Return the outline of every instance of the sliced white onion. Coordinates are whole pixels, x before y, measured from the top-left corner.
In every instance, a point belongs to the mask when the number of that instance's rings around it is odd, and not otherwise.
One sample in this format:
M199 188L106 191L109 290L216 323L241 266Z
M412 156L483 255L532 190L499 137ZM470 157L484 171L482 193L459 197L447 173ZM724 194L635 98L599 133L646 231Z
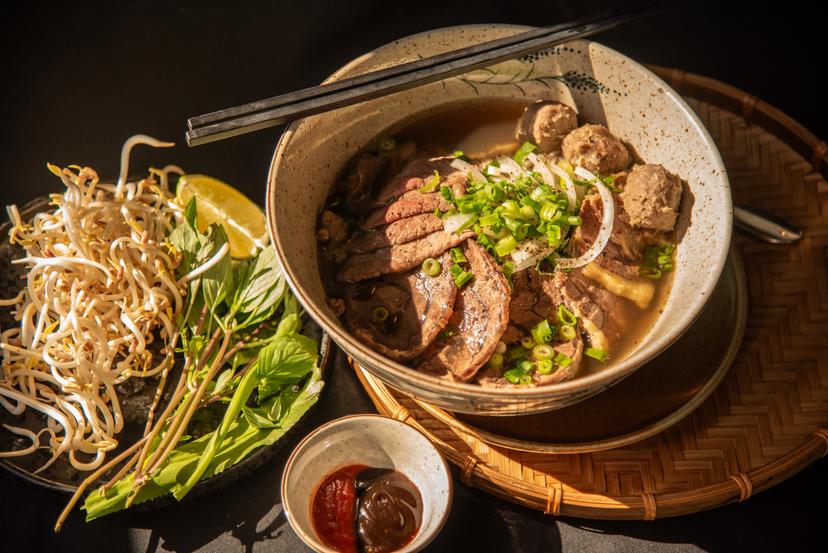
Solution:
M563 183L562 188L566 195L571 210L575 209L577 205L577 192L571 178L568 173L553 162L553 163L548 164L548 168L556 175L557 175Z
M602 201L602 220L600 229L592 245L580 256L576 258L556 258L556 265L566 269L581 267L593 261L604 249L609 241L612 231L614 223L614 215L615 211L614 200L611 192L604 183L588 170L578 167L574 172L579 176L587 180L591 181L598 191Z
M491 176L500 176L501 172L499 168L493 165L489 165L486 170L486 173Z
M450 233L454 233L472 217L475 215L463 214L454 214L446 216L442 219L443 221L443 226L445 231Z
M498 162L501 173L513 177L521 176L526 174L526 171L512 158L505 156L500 156L495 160Z
M544 162L534 153L529 153L526 157L533 164L533 169L539 173L544 183L552 187L558 187L556 176L552 173Z
M463 172L465 174L471 174L473 180L478 181L486 181L487 179L479 169L475 166L459 158L455 158L450 165L456 169Z
M511 258L515 265L514 272L521 271L535 266L536 263L550 255L555 251L555 247L549 246L548 241L542 238L537 238L521 242L511 253Z

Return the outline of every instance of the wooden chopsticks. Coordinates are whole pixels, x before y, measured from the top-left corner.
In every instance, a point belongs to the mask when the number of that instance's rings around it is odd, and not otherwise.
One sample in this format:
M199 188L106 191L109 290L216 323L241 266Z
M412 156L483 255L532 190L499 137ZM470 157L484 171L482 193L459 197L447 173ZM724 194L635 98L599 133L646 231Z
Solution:
M474 45L442 54L405 63L361 75L284 94L266 99L189 118L186 141L191 147L275 126L289 121L346 106L465 73L483 67L559 45L572 40L592 35L655 12L658 4L646 3L644 6L622 12L606 12L588 19L535 29L515 35Z

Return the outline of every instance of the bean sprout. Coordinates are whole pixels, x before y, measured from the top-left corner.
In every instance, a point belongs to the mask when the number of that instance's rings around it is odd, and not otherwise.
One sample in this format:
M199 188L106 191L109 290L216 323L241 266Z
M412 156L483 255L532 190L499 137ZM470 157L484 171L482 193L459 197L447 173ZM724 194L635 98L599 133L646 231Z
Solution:
M42 470L64 454L76 470L94 470L103 464L107 452L115 448L124 420L115 386L132 377L146 378L161 373L172 360L177 331L173 322L182 307L183 282L176 282L173 275L180 258L165 238L183 215L169 190L168 173L183 173L176 166L150 170L149 176L136 182L127 182L130 150L139 143L161 148L172 145L138 134L125 141L117 184L102 183L92 168L47 166L65 185L64 193L50 195L55 211L38 213L29 221L23 221L16 206L6 208L12 223L10 241L23 247L27 255L12 262L27 266L25 286L15 298L0 300L0 306L9 306L20 327L1 331L2 372L0 376L0 405L16 415L31 407L47 417L46 427L39 433L15 427L5 428L32 441L29 448L0 453L0 457L22 455L47 446L52 455ZM161 363L152 368L153 355L148 349L155 339L161 340ZM47 445L41 445L40 434L45 431L51 435Z

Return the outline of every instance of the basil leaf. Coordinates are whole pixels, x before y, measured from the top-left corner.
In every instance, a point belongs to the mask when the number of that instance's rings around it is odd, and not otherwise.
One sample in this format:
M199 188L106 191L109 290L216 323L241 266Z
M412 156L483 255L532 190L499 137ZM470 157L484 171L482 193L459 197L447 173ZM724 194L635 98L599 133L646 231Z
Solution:
M226 297L232 294L234 286L231 257L228 252L216 263L201 275L201 287L204 298L212 313L216 310ZM200 252L199 257L206 257L205 262L212 257L229 241L223 227L216 225L211 225L205 238L202 252Z
M258 394L260 403L278 391L282 385L296 383L306 376L316 365L317 355L315 349L309 351L308 344L296 336L283 336L266 345L259 353L255 368L258 379Z
M196 199L194 195L188 203L185 208L184 213L185 220L189 225L193 229L197 228L197 210Z
M248 406L244 406L242 409L242 415L246 418L248 423L260 429L276 428L280 427L278 423L261 414L259 409L254 409ZM273 403L279 403L277 401Z

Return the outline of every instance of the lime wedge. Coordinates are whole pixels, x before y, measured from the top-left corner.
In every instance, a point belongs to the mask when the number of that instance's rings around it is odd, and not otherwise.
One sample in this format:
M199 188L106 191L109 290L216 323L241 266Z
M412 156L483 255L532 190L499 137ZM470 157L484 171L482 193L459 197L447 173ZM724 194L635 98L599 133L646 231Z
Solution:
M249 258L268 243L268 236L264 214L260 208L242 193L228 184L209 176L197 174L188 174L180 177L176 191L177 199L183 207L195 196L198 215L198 226L200 231L205 231L211 223L221 224L228 237L232 257L240 259Z

